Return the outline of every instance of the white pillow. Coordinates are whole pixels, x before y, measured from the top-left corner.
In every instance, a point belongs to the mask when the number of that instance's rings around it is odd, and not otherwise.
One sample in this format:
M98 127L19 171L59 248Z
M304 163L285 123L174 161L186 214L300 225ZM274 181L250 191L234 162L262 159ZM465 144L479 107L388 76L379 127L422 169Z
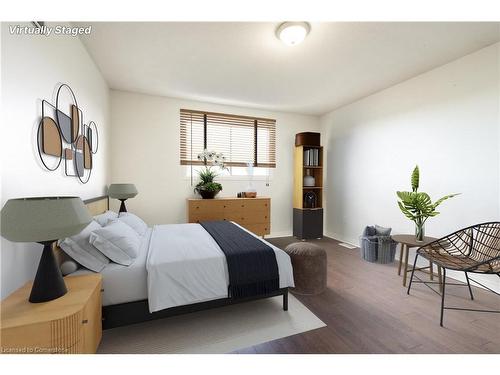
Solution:
M108 221L118 218L118 214L116 212L108 210L102 214L94 216L94 220L98 222L101 226L105 226L106 225Z
M79 267L77 263L73 260L66 260L61 264L60 269L63 276L65 276L77 271Z
M141 236L143 236L148 228L147 225L142 219L135 215L131 213L126 212L122 212L121 214L120 212L118 219L128 225L132 228Z
M109 259L91 244L89 242L89 238L92 231L102 228L96 221L93 221L78 234L74 236L66 238L59 243L59 245L65 253L78 263L87 268L95 272L99 272L109 263Z
M134 260L138 255L141 243L141 238L130 226L118 220L112 220L104 227L93 231L90 235L90 243L110 259L116 263L128 266L132 264Z

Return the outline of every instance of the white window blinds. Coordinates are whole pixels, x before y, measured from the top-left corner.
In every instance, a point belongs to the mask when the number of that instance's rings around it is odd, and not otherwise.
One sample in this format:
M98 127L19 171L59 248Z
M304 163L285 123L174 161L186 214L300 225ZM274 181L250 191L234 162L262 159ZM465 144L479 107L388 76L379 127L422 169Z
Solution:
M227 166L246 166L249 162L258 167L276 168L275 152L276 144L275 120L245 116L181 109L180 114L180 164L185 165L200 165L204 163L196 158L205 149L225 154Z

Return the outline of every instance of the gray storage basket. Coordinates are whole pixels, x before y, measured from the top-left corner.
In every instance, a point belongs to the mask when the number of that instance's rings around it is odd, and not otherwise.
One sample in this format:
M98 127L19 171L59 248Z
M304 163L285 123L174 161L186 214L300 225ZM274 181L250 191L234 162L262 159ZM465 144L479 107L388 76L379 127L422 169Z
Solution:
M376 238L361 237L360 249L361 257L365 260L369 262L377 262L377 254L378 242Z
M378 243L377 262L383 264L392 263L395 259L396 248L397 244L390 236L385 237L378 237Z

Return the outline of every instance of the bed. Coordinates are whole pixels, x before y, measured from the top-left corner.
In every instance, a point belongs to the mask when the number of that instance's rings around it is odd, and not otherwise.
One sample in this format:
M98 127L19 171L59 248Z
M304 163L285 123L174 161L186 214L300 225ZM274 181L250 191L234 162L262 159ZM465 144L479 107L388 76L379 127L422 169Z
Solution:
M240 228L266 244L274 250L279 272L279 288L270 292L242 298L229 297L227 286L229 284L226 259L217 244L199 224L171 224L154 226L148 229L142 238L139 254L132 265L124 266L110 262L101 272L103 279L103 329L111 328L150 320L258 299L280 296L283 298L283 310L288 310L288 288L294 286L292 268L289 256L280 249L244 229ZM109 207L109 198L106 196L84 201L92 215L97 215L106 211ZM93 272L81 267L71 275L79 275Z

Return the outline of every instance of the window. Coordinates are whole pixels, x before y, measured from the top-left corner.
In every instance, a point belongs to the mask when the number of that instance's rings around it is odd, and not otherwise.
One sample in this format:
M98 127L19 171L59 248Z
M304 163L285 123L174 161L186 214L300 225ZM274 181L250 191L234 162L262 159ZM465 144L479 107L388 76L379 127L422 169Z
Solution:
M253 163L254 167L276 168L275 148L276 140L275 125L276 121L272 119L259 118L226 114L180 109L180 165L203 165L204 162L197 159L198 154L202 153L204 149L224 154L226 158L226 165L230 167L246 167L248 163Z

